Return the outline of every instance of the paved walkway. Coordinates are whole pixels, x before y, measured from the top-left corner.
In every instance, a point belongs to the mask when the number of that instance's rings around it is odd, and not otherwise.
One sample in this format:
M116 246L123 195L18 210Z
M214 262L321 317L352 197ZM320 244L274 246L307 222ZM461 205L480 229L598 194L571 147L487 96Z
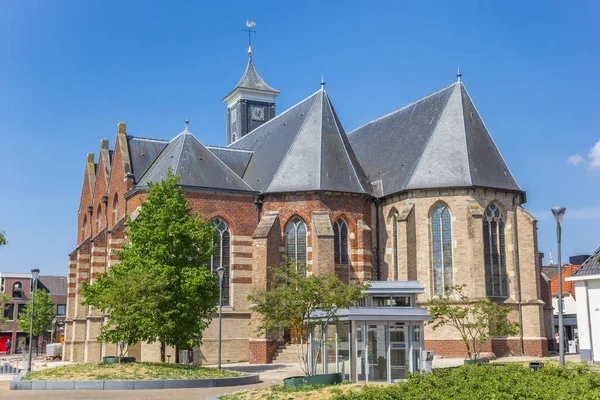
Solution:
M51 400L88 399L122 399L173 400L173 398L185 400L203 400L219 395L232 393L243 390L250 390L270 386L276 384L281 384L283 379L287 377L302 375L300 367L296 364L283 364L251 365L247 363L229 364L223 368L245 372L261 374L261 383L253 385L217 388L181 389L121 391L9 391L9 381L0 381L0 399L38 399ZM463 359L447 358L434 358L434 368L458 366L463 364ZM498 359L491 362L512 362L538 360L541 358L525 357L507 357ZM579 362L579 355L566 355L567 361ZM547 360L557 360L558 356L545 358Z

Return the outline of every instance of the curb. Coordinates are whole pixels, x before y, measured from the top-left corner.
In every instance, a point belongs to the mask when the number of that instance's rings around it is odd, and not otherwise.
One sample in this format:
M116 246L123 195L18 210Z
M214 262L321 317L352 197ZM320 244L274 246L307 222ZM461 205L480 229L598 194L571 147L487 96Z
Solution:
M9 390L135 390L158 389L193 388L203 388L235 386L254 384L260 382L258 373L239 377L204 379L157 380L109 380L87 381L74 381L44 380L22 381L27 371L23 371L10 382Z

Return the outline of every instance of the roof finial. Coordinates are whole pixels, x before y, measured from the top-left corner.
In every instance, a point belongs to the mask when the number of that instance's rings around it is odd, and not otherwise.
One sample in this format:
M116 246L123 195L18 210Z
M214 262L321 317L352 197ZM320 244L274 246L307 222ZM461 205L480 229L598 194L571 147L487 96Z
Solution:
M324 78L322 75L321 84L320 82L321 88L321 90L324 90L326 82L325 83Z
M461 82L461 79L462 75L460 71L460 68L458 68L457 73L457 81L460 82Z
M190 118L186 117L185 124L185 130L183 131L189 132L189 119Z
M247 31L248 33L248 43L249 41L248 48L248 54L250 60L252 57L251 38L251 33L256 33L256 31L251 29L253 27L257 25L255 24L257 23L246 20L246 25L248 29L242 29L242 31Z

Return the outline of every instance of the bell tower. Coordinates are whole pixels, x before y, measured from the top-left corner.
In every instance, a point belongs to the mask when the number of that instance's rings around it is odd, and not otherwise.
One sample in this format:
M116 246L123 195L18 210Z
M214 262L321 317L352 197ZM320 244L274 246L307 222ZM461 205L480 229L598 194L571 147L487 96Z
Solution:
M227 105L226 116L227 130L227 145L231 144L256 128L275 117L275 98L280 92L267 84L260 76L253 65L251 45L249 43L248 52L248 62L243 75L235 87L223 100ZM254 31L248 29L249 33Z

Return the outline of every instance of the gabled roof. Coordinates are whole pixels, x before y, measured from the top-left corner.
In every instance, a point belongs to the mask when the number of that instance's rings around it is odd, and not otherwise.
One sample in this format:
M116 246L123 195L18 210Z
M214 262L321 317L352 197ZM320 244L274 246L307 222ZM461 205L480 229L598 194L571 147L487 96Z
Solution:
M66 276L44 276L40 275L38 278L39 285L38 288L40 287L47 290L50 295L56 294L67 294L67 285L68 285Z
M228 146L229 149L248 150L254 153L242 177L249 185L262 192L272 193L302 191L329 191L371 194L371 186L366 174L360 165L355 155L327 94L324 90L320 90L309 97Z
M167 140L154 139L131 136L127 135L128 148L132 167L132 172L137 179L141 178L156 158L169 143Z
M574 277L578 277L596 275L600 275L600 261L597 260L600 256L600 248L598 248L580 267L576 272L571 275Z
M416 189L477 186L517 191L522 191L512 176L462 83L457 82L416 102L368 123L349 133L350 142L371 182L382 181L384 196L410 189Z
M253 64L251 56L249 57L247 65L245 70L241 78L237 84L234 88L225 98L226 98L237 89L247 89L257 91L266 92L271 94L278 95L280 92L269 85L262 79L256 70Z
M186 128L183 132L171 140L139 181L138 187L147 187L150 182L159 182L167 176L168 169L171 168L173 173L180 176L179 184L183 187L194 188L217 189L231 191L253 192L252 188L239 177L224 163L193 136Z
M573 298L575 298L575 283L571 281L566 281L565 278L569 277L574 275L580 267L579 265L568 264L563 266L561 270L562 286L562 293L570 293ZM553 296L558 294L558 267L557 270L557 274L551 279L550 284L550 289Z

